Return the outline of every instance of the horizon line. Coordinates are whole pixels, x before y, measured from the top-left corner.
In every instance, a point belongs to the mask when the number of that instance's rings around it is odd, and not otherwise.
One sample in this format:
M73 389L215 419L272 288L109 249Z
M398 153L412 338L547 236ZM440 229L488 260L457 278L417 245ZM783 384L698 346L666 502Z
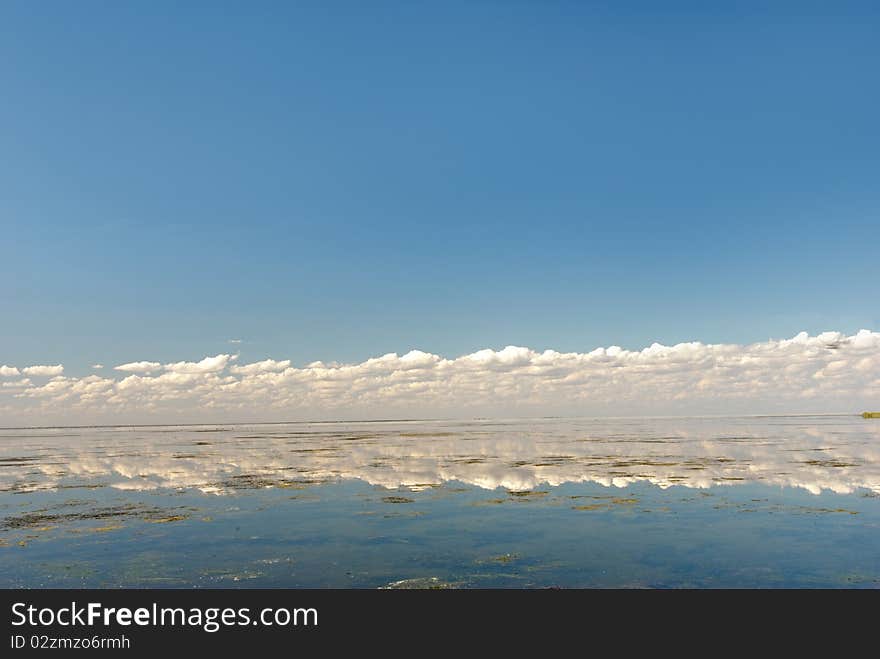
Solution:
M361 423L401 423L455 421L461 422L514 420L518 421L596 419L683 419L770 418L835 417L861 417L863 412L817 412L811 413L766 414L719 414L697 415L637 415L629 416L609 415L577 416L559 415L518 417L514 416L496 417L454 417L379 419L360 419L268 421L153 423L88 424L80 425L20 426L0 426L0 431L9 430L89 429L94 428L151 428L174 427L268 425L295 425Z

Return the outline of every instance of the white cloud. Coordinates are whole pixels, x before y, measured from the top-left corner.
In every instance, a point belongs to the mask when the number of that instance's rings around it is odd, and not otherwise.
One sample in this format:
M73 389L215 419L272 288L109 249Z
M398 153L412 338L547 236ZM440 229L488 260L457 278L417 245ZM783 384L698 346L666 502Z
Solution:
M96 416L109 421L125 418L155 418L288 420L299 418L357 418L397 416L460 416L572 414L609 415L844 411L856 413L880 402L880 333L863 330L852 336L831 332L744 345L689 342L668 346L656 343L639 351L613 346L582 352L536 351L518 346L482 350L452 359L415 349L402 355L390 353L355 364L315 362L297 368L287 360L270 359L234 367L235 355L222 354L187 363L134 362L115 367L128 377L61 378L22 390L10 390L21 415Z
M20 375L19 369L15 367L4 365L0 366L0 376L7 377L11 377Z
M241 344L243 340L239 339L230 339L229 338L228 343L233 344Z
M226 354L222 354L212 357L206 357L198 362L180 362L165 364L165 369L177 373L188 373L192 374L201 373L210 373L220 371L224 369L230 361L235 360L237 356L233 356Z
M99 363L95 364L94 363L91 367L92 369L99 370L104 368L104 365Z
M276 361L271 359L267 359L262 361L248 364L241 366L231 366L230 372L241 375L252 375L260 373L275 372L283 371L292 365L290 360Z
M162 369L162 364L156 362L138 361L122 364L114 367L115 370L126 372L139 373L148 373Z
M56 365L36 365L23 368L21 373L34 376L54 376L61 375L64 369L62 364Z
M4 388L20 388L31 385L31 380L28 378L24 378L16 381L11 381L3 382L1 386Z

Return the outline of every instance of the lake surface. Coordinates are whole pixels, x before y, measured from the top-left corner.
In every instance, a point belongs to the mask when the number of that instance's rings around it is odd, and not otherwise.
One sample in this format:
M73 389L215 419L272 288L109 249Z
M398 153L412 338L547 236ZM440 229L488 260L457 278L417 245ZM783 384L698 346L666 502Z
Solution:
M657 587L880 587L880 421L853 416L721 418L488 420L16 429L0 429L0 587L465 587Z

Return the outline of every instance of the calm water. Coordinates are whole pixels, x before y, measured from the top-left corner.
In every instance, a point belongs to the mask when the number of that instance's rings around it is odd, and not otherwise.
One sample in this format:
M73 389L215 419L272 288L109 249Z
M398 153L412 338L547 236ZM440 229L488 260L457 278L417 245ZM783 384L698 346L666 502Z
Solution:
M779 587L880 587L880 421L841 416L702 419L450 421L0 430L0 587Z

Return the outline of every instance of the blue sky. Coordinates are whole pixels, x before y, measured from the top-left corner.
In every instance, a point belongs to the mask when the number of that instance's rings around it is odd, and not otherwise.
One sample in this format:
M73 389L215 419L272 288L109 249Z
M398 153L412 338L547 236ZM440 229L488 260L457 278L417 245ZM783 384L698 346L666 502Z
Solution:
M0 5L0 364L65 363L65 373L134 360L174 361L239 350L243 359L354 360L417 348L449 357L507 344L583 352L614 343L632 349L684 341L747 343L809 331L880 329L877 292L880 279L880 136L877 119L880 102L880 11L870 3L736 4L721 10L694 3L466 2L422 3L62 3L5 2Z

